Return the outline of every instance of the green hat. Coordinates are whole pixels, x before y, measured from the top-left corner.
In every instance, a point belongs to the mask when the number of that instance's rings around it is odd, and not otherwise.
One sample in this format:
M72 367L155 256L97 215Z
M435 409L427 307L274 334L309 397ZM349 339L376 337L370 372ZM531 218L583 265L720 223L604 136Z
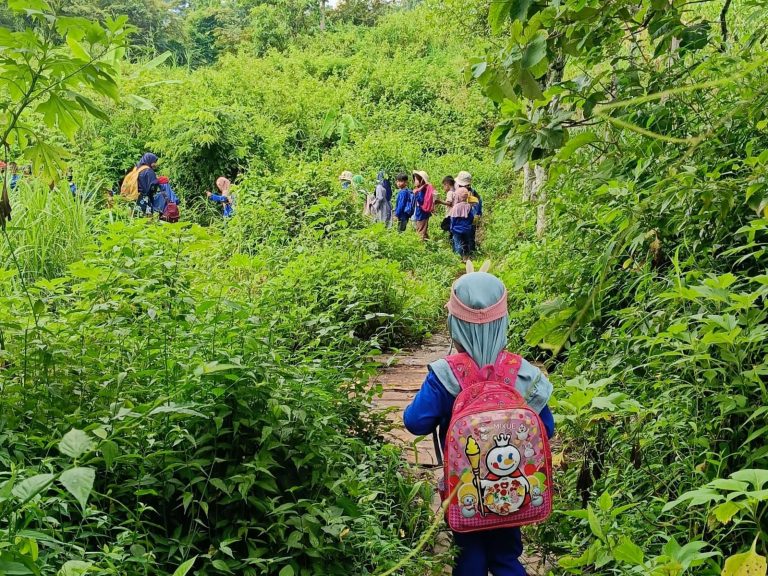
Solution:
M360 175L355 175L352 180L353 183L358 186L362 185L364 181L363 177Z

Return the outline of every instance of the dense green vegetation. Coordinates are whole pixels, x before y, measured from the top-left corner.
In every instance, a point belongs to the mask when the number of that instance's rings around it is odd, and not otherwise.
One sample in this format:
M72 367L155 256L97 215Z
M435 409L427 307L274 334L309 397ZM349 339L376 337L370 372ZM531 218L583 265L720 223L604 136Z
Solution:
M441 325L446 291L461 266L441 240L423 245L411 234L397 235L362 219L360 199L340 190L336 176L346 168L363 175L369 188L377 170L426 170L434 179L466 168L486 201L482 248L510 290L510 348L546 363L556 387L553 404L559 431L558 513L525 536L549 561L553 574L720 574L727 558L751 549L764 556L768 545L768 475L766 365L766 133L765 8L758 2L437 1L394 8L378 2L346 2L334 12L318 2L134 3L81 0L66 7L66 15L98 19L101 32L79 19L62 26L11 3L0 15L3 26L48 30L47 91L17 115L34 137L5 132L8 156L34 160L36 171L9 194L13 212L0 247L0 574L255 574L373 574L393 566L414 547L430 521L431 486L405 470L396 449L382 442L383 417L370 411L375 354L413 343ZM108 209L103 193L148 149L156 152L181 197L184 223L173 227L130 219L122 202ZM20 102L6 78L31 84L36 68L21 55L41 48L32 38L3 34L0 41L7 49L0 103L3 132ZM238 215L224 226L203 194L222 173L234 180ZM402 570L408 574L440 573L445 559L422 552ZM47 184L69 162L81 196ZM125 53L119 14L127 14L138 29ZM115 47L108 58L84 65L101 47Z
M495 189L512 180L510 168L499 170L485 146L493 111L477 90L465 88L460 79L467 53L436 33L423 34L411 13L394 12L374 28L343 24L323 35L309 34L261 58L223 56L213 67L194 71L156 63L123 64L116 83L129 98L97 101L110 121L81 115L71 166L81 194L74 199L64 185L49 192L46 180L27 176L10 195L13 215L3 239L2 306L0 310L0 572L17 574L170 574L180 566L199 574L363 574L391 567L413 547L430 521L431 485L404 472L398 451L382 442L382 416L370 412L372 360L380 350L417 342L440 321L446 289L460 267L447 248L368 226L361 216L361 199L339 189L338 174L347 168L363 174L369 187L377 170L425 169L437 175L465 166ZM118 179L147 148L156 151L182 198L185 225L169 226L130 220L122 202L106 210L102 189ZM202 194L221 173L236 179L237 217L224 226ZM444 562L427 556L409 564L408 573L419 574ZM43 131L52 130L30 107L23 117Z

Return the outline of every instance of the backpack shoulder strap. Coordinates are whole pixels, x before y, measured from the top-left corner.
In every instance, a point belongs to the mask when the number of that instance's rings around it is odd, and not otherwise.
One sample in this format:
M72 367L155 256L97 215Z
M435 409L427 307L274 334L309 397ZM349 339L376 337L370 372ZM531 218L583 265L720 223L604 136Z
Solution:
M466 353L461 353L448 356L444 359L448 364L462 389L472 385L483 380L480 369L471 357Z
M514 387L517 379L518 374L522 364L522 358L518 355L510 353L503 349L500 353L494 366L494 371L500 382Z

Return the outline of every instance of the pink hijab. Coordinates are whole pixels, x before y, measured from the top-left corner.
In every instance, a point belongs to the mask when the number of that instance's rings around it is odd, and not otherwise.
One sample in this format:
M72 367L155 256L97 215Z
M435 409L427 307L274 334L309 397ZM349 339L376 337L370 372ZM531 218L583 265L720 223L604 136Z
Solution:
M466 187L461 187L456 192L456 203L451 210L449 216L451 217L466 218L469 214L471 210L471 206L467 201L469 196L469 192Z
M221 191L224 196L229 195L231 183L227 178L223 177L219 177L216 182L217 188Z

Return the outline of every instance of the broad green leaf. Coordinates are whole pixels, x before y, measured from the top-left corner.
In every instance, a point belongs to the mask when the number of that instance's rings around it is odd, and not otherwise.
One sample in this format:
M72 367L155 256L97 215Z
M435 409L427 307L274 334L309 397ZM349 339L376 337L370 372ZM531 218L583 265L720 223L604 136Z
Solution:
M12 10L19 12L35 11L42 12L50 12L50 6L43 0L8 0L8 7Z
M42 140L37 140L33 145L25 148L23 156L34 164L33 165L40 169L45 179L54 180L58 177L59 170L64 170L64 158L67 154L63 148Z
M49 486L53 481L55 477L53 474L39 474L26 479L20 482L13 487L12 492L14 496L23 502L25 502L29 500Z
M195 556L183 562L173 573L172 576L185 576L193 566L198 556Z
M582 132L577 134L568 140L558 153L558 157L562 160L568 160L577 149L596 141L598 139L595 133L590 131Z
M610 494L606 490L600 497L598 501L598 505L603 512L609 512L613 506L613 500Z
M109 116L90 99L79 94L75 94L73 97L81 109L100 120L104 121L108 121L110 120Z
M732 501L728 501L718 505L714 508L713 513L716 518L719 522L724 524L730 522L735 514L740 511L741 507Z
M643 550L628 538L624 537L620 541L618 545L614 547L613 552L614 557L617 561L633 565L642 565L644 561L644 555Z
M727 559L720 576L765 576L768 569L765 557L756 553L756 547L757 539L755 539L750 550L744 553L733 555Z
M164 404L155 408L148 413L149 416L160 414L180 414L205 418L203 414L190 408L185 407L172 402L168 404Z
M532 40L528 43L523 51L522 58L522 64L523 68L529 69L534 67L546 57L547 49L547 33L541 29L536 34Z
M509 17L515 0L495 0L491 3L489 11L488 20L491 29L494 34L498 34L501 32Z
M530 134L521 139L514 151L514 164L516 170L520 170L530 159L531 153L533 149L533 138ZM529 335L533 330L533 325L529 331Z
M768 470L762 469L745 469L736 472L730 475L730 478L740 481L747 482L753 486L757 490L761 489L768 481Z
M33 575L36 573L20 562L0 558L0 575L5 576L20 576Z
M87 573L92 566L92 563L78 560L70 560L65 563L57 573L57 576L81 576Z
M82 123L79 114L79 107L75 101L65 99L56 93L52 92L46 101L40 103L37 107L37 112L42 113L45 122L51 128L56 127L70 139L74 138L76 131L81 127Z
M539 100L543 99L543 93L539 84L539 83L528 70L522 70L518 80L524 96L532 100Z
M93 450L93 442L87 433L81 430L76 429L72 429L64 435L58 446L61 453L76 459L84 454Z
M75 37L76 36L72 34L67 34L66 41L75 58L88 62L91 59L89 53Z
M280 576L294 576L294 570L292 566L290 565L286 565L280 570L279 575Z
M588 505L587 513L588 511L588 522L593 535L600 539L601 541L605 541L605 535L597 517L592 507Z
M232 571L228 565L224 560L218 559L217 560L213 560L212 563L213 567L220 571L228 573L232 573Z
M95 477L95 469L84 467L77 467L64 471L61 475L59 480L66 489L80 504L83 510L85 509L88 498L92 490Z
M514 20L526 21L530 7L534 4L534 0L513 0L512 5L510 11L510 17Z
M105 464L107 468L111 468L112 464L119 454L119 449L117 445L113 441L109 440L105 440L99 444L99 449L101 452L104 459Z
M133 94L129 94L124 97L124 101L129 105L139 110L150 111L155 109L154 104L149 100L140 96Z

